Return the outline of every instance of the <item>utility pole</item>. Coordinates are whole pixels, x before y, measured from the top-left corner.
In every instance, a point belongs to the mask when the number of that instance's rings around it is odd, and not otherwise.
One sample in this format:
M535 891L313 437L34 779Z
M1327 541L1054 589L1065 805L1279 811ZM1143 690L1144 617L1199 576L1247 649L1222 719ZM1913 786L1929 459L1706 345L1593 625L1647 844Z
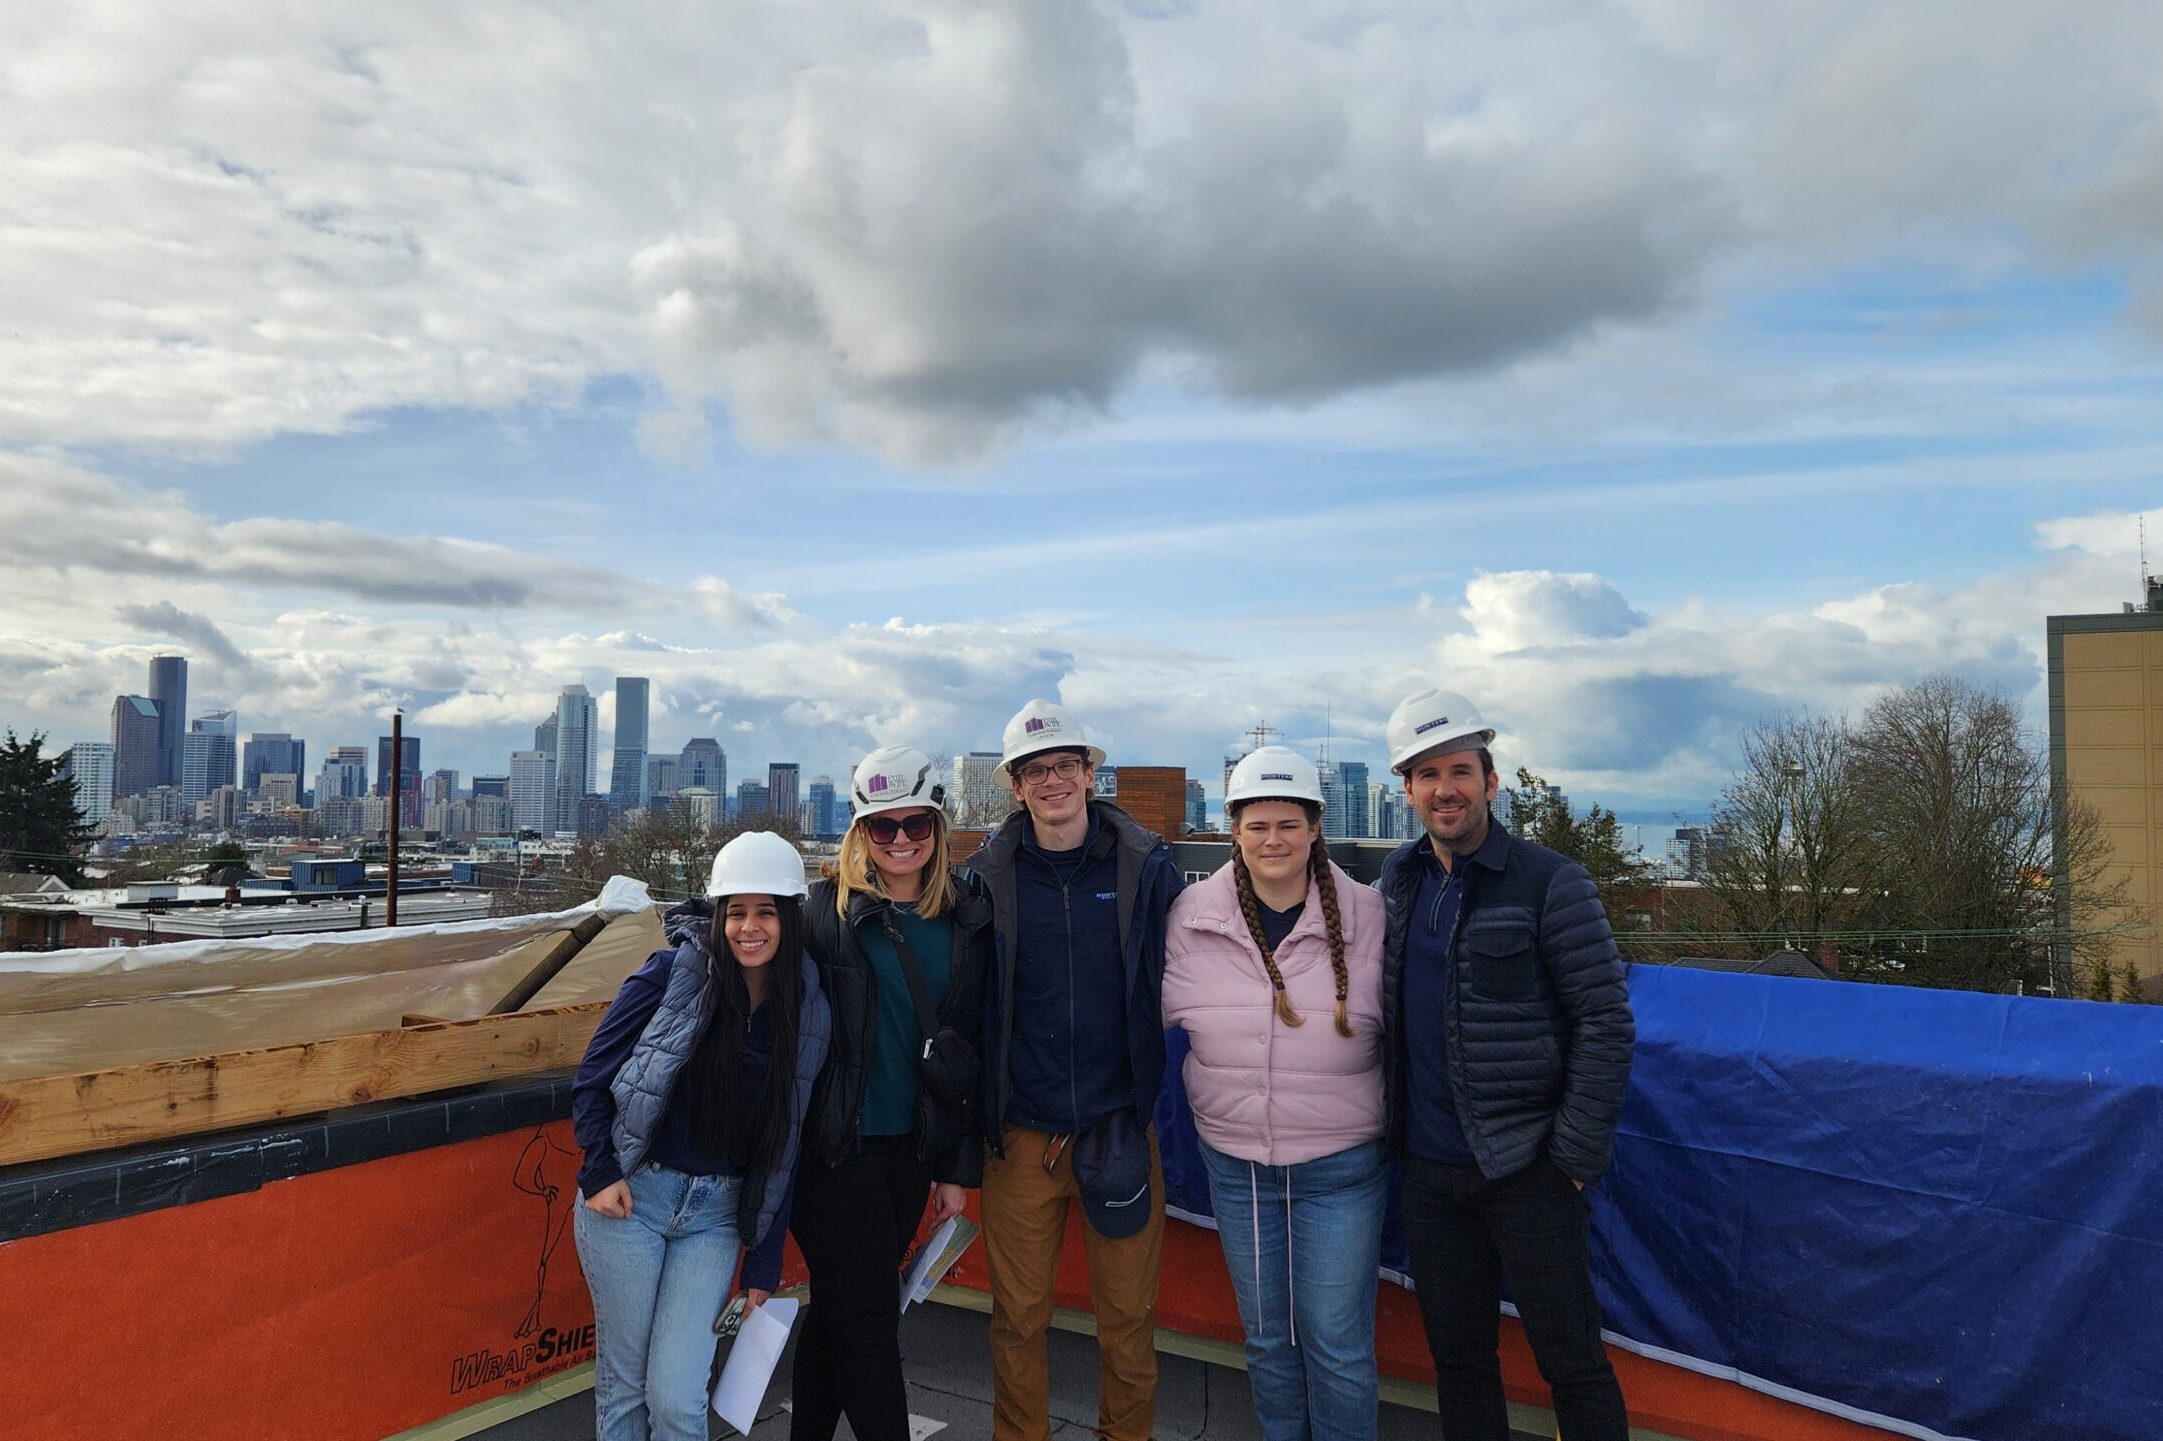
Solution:
M389 928L397 925L400 835L400 813L402 806L402 708L394 710L390 763L388 834L388 851L385 922Z

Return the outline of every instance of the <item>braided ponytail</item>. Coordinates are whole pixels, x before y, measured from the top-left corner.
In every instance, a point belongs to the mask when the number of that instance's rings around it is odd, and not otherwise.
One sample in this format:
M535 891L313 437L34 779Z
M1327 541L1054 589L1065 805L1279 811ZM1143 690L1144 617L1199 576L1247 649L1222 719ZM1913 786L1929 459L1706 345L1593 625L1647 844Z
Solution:
M1349 974L1345 954L1344 932L1338 895L1325 840L1317 834L1310 852L1310 867L1314 889L1319 896L1325 917L1328 943L1336 990L1335 1023L1338 1033L1347 1039L1356 1035L1348 1019Z
M1277 1015L1288 1027L1302 1026L1304 1018L1291 1007L1282 975L1274 958L1273 949L1267 942L1258 911L1258 902L1244 857L1235 841L1232 852L1235 881L1241 911L1260 954L1273 988ZM1333 925L1332 935L1337 934Z

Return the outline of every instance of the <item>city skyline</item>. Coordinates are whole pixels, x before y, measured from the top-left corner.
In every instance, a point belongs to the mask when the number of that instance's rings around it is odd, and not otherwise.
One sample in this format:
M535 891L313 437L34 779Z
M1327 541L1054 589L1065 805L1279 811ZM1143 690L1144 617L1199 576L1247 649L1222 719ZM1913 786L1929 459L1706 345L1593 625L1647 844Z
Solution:
M1438 682L1469 694L1501 732L1497 757L1623 811L1698 810L1732 771L1749 728L1792 709L1842 712L1936 672L2004 689L2044 728L2044 619L2137 601L2163 424L2150 395L2163 374L2162 33L2139 6L2100 5L2076 27L2033 7L1594 7L1492 12L1383 4L1328 18L1287 6L985 5L974 18L840 1L687 28L667 16L518 15L487 36L518 62L446 77L481 23L454 8L398 13L355 60L340 12L303 2L276 25L213 32L177 12L121 27L69 10L0 60L21 78L0 177L25 214L0 240L21 299L0 348L0 671L14 726L66 742L109 738L113 697L142 693L152 656L192 656L182 727L213 702L272 732L372 748L395 705L448 766L502 771L569 682L586 686L611 737L618 675L651 680L650 741L716 736L750 777L778 759L833 773L888 741L966 754L1032 696L1068 703L1117 758L1204 764L1257 722L1379 774L1382 724L1399 696ZM237 94L201 79L236 65L264 81Z

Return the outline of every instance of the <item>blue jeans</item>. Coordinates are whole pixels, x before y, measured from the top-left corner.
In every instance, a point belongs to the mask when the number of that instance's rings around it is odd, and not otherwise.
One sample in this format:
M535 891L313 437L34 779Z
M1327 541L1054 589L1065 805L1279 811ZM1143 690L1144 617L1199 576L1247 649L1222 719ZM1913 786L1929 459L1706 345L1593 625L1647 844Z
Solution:
M1380 1241L1386 1195L1386 1170L1382 1143L1378 1140L1287 1167L1259 1165L1228 1156L1201 1142L1214 1212L1246 1337L1245 1351L1256 1412L1265 1441L1372 1441L1378 1429L1378 1382L1374 1336Z
M692 1176L648 1162L629 1176L633 1212L626 1218L603 1217L580 1202L573 1219L576 1247L593 1301L597 1327L595 1395L598 1441L707 1441L709 1381L718 1344L712 1326L731 1292L738 1255L739 1177Z

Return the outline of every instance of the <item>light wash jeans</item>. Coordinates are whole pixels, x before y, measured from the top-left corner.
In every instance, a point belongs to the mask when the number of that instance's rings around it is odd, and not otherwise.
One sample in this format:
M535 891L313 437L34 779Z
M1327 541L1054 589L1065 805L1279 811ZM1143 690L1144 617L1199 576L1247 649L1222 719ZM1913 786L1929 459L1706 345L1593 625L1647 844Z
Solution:
M602 1216L579 1202L574 1221L575 1244L593 1301L597 1325L595 1395L598 1441L708 1441L708 1383L718 1343L712 1327L731 1291L739 1249L738 1210L740 1178L692 1176L648 1162L629 1177L633 1214L621 1219Z
M1264 1441L1372 1441L1378 1432L1378 1381L1374 1335L1380 1239L1386 1196L1386 1168L1380 1140L1286 1167L1260 1165L1231 1157L1201 1142L1214 1212L1246 1337L1245 1352L1256 1413Z

